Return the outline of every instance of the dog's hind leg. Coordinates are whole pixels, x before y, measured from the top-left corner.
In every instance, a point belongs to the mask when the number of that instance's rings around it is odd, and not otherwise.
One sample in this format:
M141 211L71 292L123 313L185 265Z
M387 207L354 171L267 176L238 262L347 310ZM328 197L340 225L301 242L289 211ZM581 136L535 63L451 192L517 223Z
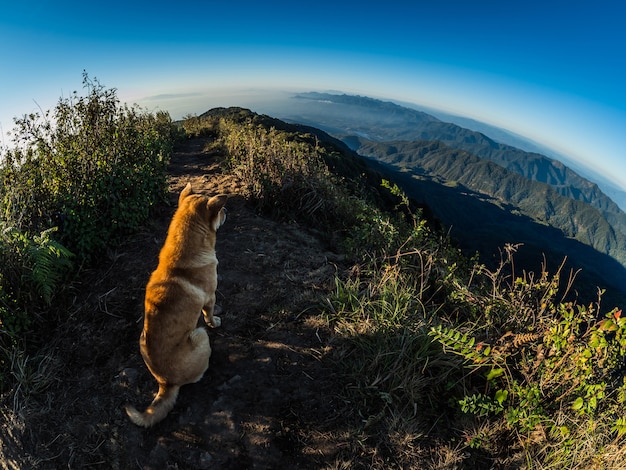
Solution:
M209 366L209 359L211 355L211 349L208 334L204 328L197 328L190 333L189 339L193 347L188 358L189 370L189 383L196 383L202 378Z

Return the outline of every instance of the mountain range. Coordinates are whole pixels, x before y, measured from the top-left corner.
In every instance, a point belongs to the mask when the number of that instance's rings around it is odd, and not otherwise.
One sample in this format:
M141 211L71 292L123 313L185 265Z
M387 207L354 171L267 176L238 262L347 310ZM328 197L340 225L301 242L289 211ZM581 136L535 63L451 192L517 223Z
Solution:
M394 103L366 97L341 94L312 92L296 94L280 109L275 107L272 114L290 122L319 128L345 143L350 149L380 165L382 169L401 182L406 193L428 208L465 247L493 253L505 243L525 243L529 259L548 252L555 256L567 256L573 267L581 267L622 291L626 285L626 213L594 183L559 161L539 153L526 151L497 141L483 133L441 120L431 114Z

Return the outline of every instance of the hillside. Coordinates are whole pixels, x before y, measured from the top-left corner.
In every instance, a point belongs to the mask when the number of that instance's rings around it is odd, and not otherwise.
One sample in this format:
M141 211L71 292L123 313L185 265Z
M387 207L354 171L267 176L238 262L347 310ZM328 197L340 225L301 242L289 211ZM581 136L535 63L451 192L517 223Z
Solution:
M562 163L579 175L588 180L597 183L603 193L616 203L622 211L626 211L626 190L603 174L570 156L525 137L511 131L473 119L453 114L447 113L437 109L413 104L398 102L402 106L419 110L436 117L443 122L452 123L461 127L484 134L499 143L507 145L530 153L544 155L551 159Z
M512 172L517 173L532 180L548 184L563 196L584 202L599 210L602 215L616 230L626 234L626 214L592 182L588 181L563 164L538 153L528 152L496 142L483 134L440 120L426 113L387 102L365 97L324 93L300 93L292 100L301 104L287 110L289 120L303 123L320 128L338 137L354 135L378 142L432 140L441 141L450 147L465 150L479 157L487 159Z
M38 322L24 326L29 342L15 344L2 370L6 390L1 401L0 462L7 468L285 469L402 468L444 469L521 468L554 464L562 468L622 468L626 430L623 407L626 385L616 378L622 359L626 325L620 309L565 300L571 279L566 268L543 266L533 274L519 267L515 244L504 245L500 262L491 267L464 257L428 215L427 207L418 208L394 183L384 180L388 167L364 159L322 131L288 124L239 108L217 109L178 124L179 141L163 174L168 196L156 202L139 230L112 241L93 263L83 265L75 278L61 289L49 306L36 312ZM134 426L124 414L124 404L132 403L142 408L150 402L156 387L138 352L144 288L155 263L180 191L189 181L198 192L229 194L227 223L218 231L219 284L217 294L223 326L208 330L213 350L208 371L199 383L183 387L173 412L148 431ZM468 190L423 179L418 186L450 201L467 196ZM473 195L466 205L450 204L456 211L483 211ZM514 214L504 208L491 222Z
M356 138L348 140L359 153L390 165L395 170L394 178L402 178L404 190L415 199L428 205L436 216L447 226L452 228L452 234L467 246L485 253L492 247L502 246L503 242L515 240L535 247L535 254L539 250L569 258L572 263L592 272L605 283L621 290L626 280L626 236L615 230L601 215L598 210L582 202L564 197L549 185L530 180L490 162L463 151L453 149L440 142L427 141L378 143ZM445 197L437 196L444 188L425 190L425 179L443 182L449 194ZM461 201L450 193L474 194L475 202L466 197ZM491 200L492 204L480 204L485 199ZM476 209L467 211L467 205L472 205ZM459 204L459 210L453 210L453 204ZM462 185L456 189L452 189L456 184Z

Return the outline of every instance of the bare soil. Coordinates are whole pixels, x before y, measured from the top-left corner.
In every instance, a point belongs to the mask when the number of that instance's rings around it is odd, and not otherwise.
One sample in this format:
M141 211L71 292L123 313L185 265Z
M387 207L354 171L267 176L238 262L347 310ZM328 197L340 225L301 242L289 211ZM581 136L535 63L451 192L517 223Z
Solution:
M39 385L42 391L29 393L16 390L3 407L0 462L5 468L208 469L315 469L340 467L341 456L349 446L350 423L339 396L342 378L335 365L332 337L319 309L324 296L332 287L339 256L329 251L316 232L293 224L281 223L259 216L241 195L238 181L220 171L220 155L204 152L205 139L188 140L175 152L169 171L169 200L158 206L146 229L103 257L97 268L84 271L72 290L73 305L64 324L49 332L44 359L29 360L31 381ZM142 325L144 287L157 260L178 195L189 181L195 190L210 194L229 193L227 222L218 232L217 253L219 261L218 303L221 307L222 327L208 330L213 350L209 369L200 383L184 386L174 409L164 421L147 430L134 426L125 415L124 405L131 402L141 410L150 403L158 387L143 363L137 344Z

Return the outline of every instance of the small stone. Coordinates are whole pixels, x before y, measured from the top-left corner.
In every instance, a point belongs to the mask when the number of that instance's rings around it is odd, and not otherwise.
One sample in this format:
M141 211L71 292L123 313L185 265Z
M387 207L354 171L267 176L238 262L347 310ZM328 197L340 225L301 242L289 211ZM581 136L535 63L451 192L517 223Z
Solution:
M201 470L207 470L211 468L212 466L213 459L212 455L207 452L205 452L200 455L198 463L198 468Z
M134 386L137 382L138 377L139 373L137 369L128 367L122 370L118 375L119 383L130 387Z

